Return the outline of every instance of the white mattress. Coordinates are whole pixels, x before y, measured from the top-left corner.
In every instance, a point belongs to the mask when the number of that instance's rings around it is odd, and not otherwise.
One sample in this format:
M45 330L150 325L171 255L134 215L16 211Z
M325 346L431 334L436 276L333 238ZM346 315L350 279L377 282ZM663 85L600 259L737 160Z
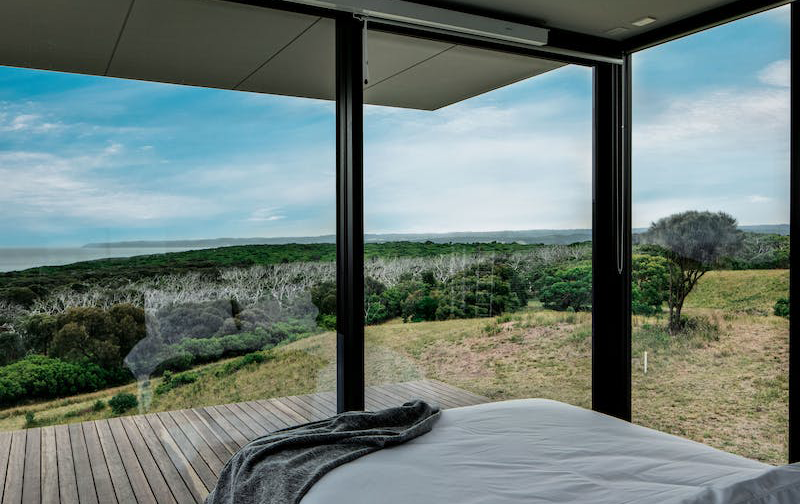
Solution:
M788 466L779 469L697 443L618 420L598 413L550 400L527 399L445 410L431 432L405 444L376 452L339 467L324 476L303 498L302 504L443 504L487 504L590 503L594 504L663 503L800 503L800 467ZM782 491L771 495L778 486Z

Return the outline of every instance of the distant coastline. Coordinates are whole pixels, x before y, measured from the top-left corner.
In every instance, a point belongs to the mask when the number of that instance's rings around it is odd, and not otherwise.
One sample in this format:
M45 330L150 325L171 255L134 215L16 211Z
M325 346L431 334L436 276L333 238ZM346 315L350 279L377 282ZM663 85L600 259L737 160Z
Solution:
M544 229L538 230L435 233L403 233L365 234L365 243L378 243L399 241L420 242L430 241L436 243L486 243L490 242L536 244L568 244L580 242L591 241L592 237L591 229ZM335 243L335 235L322 235L318 236L292 237L217 238L213 239L179 240L149 240L89 243L81 247L90 249L105 248L124 249L129 248L144 249L148 248L171 249L213 248L229 246L248 245ZM740 226L741 230L748 232L789 235L789 224L775 224L773 225L762 225ZM643 233L647 228L634 228L633 233Z

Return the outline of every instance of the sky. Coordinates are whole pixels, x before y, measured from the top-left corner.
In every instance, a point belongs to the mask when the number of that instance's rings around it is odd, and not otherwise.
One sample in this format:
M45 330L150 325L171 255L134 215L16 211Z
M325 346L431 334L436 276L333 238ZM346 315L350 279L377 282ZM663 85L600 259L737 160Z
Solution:
M101 241L324 235L335 232L335 108L330 102L22 69L0 67L0 199L4 217L0 223L0 246L70 246ZM568 66L433 112L366 106L365 111L365 228L370 233L430 232L589 228L591 224L591 70ZM789 193L789 9L781 8L635 54L634 59L633 224L639 228L674 212L693 209L727 211L744 225L788 223Z

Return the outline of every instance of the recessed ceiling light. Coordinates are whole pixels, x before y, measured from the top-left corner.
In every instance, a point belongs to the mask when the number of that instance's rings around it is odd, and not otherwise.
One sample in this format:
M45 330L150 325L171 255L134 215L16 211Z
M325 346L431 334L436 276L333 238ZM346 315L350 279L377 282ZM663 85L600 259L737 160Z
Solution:
M618 27L606 31L605 33L608 35L613 35L611 36L618 35L624 33L628 31L628 28L622 27Z
M656 21L656 18L655 18L648 16L640 19L636 21L632 22L633 25L638 27L642 27L650 24Z

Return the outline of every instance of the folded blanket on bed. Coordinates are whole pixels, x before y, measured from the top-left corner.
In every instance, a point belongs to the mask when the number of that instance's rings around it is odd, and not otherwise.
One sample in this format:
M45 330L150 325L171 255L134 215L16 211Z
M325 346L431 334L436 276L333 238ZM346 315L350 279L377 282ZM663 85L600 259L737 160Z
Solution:
M222 470L216 487L206 499L206 504L297 504L312 485L328 472L340 465L386 447L403 443L430 431L439 414L439 408L418 400L397 407L375 412L346 412L328 419L274 432L248 443L231 458Z

